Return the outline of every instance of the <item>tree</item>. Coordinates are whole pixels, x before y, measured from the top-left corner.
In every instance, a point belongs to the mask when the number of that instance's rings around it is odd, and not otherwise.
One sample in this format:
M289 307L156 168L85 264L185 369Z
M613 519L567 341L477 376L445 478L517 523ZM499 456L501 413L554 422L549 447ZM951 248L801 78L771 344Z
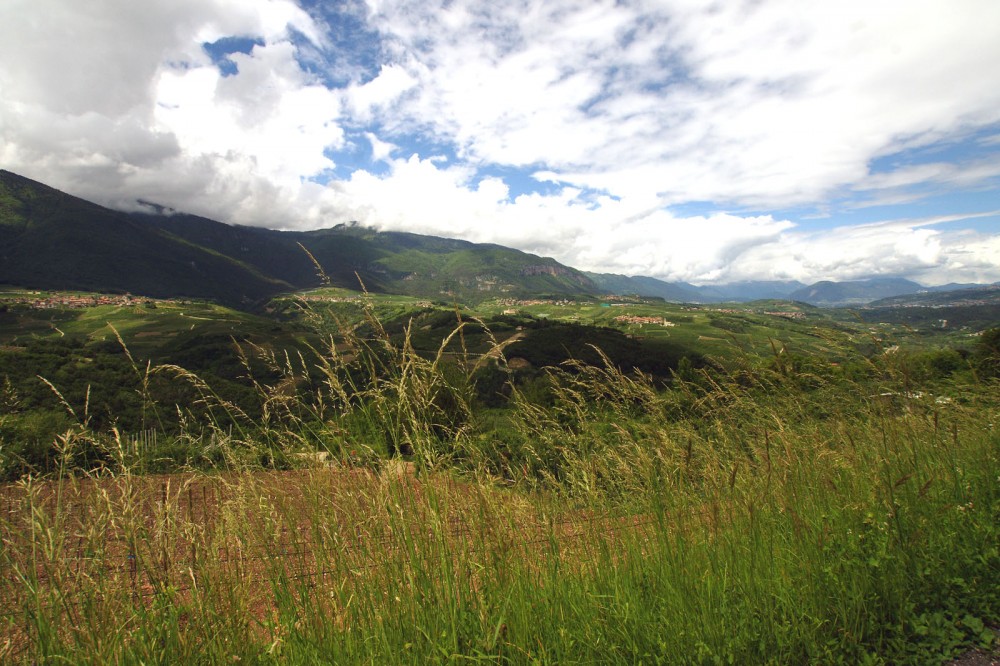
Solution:
M991 377L1000 377L1000 327L988 329L981 334L978 341L975 354L980 373L984 376Z

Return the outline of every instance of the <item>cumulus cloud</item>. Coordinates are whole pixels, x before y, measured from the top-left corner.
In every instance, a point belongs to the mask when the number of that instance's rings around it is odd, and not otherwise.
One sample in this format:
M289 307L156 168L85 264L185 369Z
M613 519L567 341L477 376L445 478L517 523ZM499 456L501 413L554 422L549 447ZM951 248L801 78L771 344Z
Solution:
M779 279L798 279L803 281L863 279L874 276L903 276L927 284L940 284L953 281L994 282L1000 277L1000 239L995 235L978 233L965 229L951 229L948 224L923 221L895 221L862 225L838 227L811 233L795 231L784 234L775 245L755 247L745 257L738 271L744 275L758 275L765 271Z
M234 220L249 212L246 221L260 224L296 217L300 180L335 166L324 151L344 144L343 132L338 123L342 104L339 94L316 83L297 63L292 32L321 43L324 38L308 14L290 0L211 0L131 3L108 0L71 4L50 0L6 4L0 27L0 154L6 167L104 203L126 205L139 197L162 201L178 208ZM264 41L249 54L232 54L239 75L223 77L201 45L224 36L246 36Z
M380 140L374 133L366 132L365 136L371 146L372 160L376 162L386 161L391 156L392 152L398 149L396 145L386 142Z
M391 112L409 114L413 124L433 122L437 133L451 138L468 158L513 165L545 164L547 176L575 185L623 194L653 189L673 201L697 199L753 205L788 205L813 201L865 179L872 157L928 142L970 126L1000 122L1000 90L996 74L980 66L1000 58L1000 44L992 27L1000 21L1000 7L994 3L878 2L856 0L814 7L805 12L793 1L707 3L521 2L486 5L469 0L444 3L409 0L371 0L373 14L413 78L420 81L420 98Z
M740 0L736 2L576 0L361 0L344 4L349 20L310 0L91 0L8 0L0 11L0 165L100 202L128 208L138 197L222 220L280 228L311 228L355 220L376 226L500 243L547 255L582 268L699 282L753 279L853 278L892 272L930 281L1000 280L997 232L973 231L963 222L897 222L854 227L836 222L837 211L881 207L889 219L917 218L901 206L960 192L997 192L1000 108L999 4L988 0L846 0L803 8L793 0ZM221 69L202 45L232 37L247 39ZM819 211L831 217L822 225L802 223L802 216ZM676 212L692 202L701 204L699 215Z
M250 55L233 55L240 71L238 76L223 77L216 68L175 69L162 72L157 87L156 121L176 134L186 156L240 154L251 156L255 162L254 173L280 184L295 184L301 175L311 176L335 165L324 153L324 149L341 147L345 135L339 125L340 97L321 85L309 84L294 58L294 48L288 41L272 45L255 47Z
M381 112L386 117L386 113L400 97L404 93L414 87L417 83L417 79L401 67L390 65L382 67L378 76L363 84L351 87L347 94L347 99L354 117L360 121L370 121L376 112Z
M341 218L365 220L376 228L446 235L519 247L586 270L657 277L669 281L688 281L700 284L758 279L812 282L824 279L860 279L880 275L902 275L931 285L954 281L985 282L1000 281L1000 238L995 234L969 232L960 225L976 217L992 221L1000 219L1000 210L973 216L962 215L839 226L808 231L798 224L769 215L745 216L724 213L679 217L662 208L655 197L616 199L603 195L595 197L575 188L563 188L552 194L525 194L510 198L506 184L496 178L476 181L475 170L415 156L390 160L390 172L380 176L357 170L350 179L327 189L327 212Z

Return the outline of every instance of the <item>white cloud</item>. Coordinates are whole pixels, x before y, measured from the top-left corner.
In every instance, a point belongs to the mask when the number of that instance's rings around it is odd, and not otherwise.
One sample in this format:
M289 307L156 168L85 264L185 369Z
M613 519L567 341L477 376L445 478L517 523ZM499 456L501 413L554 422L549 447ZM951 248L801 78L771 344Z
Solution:
M476 241L500 243L551 256L580 268L635 274L648 274L669 279L696 279L709 280L725 272L725 268L752 245L773 241L792 224L766 217L748 219L722 214L707 218L677 219L657 208L655 201L616 201L604 196L594 200L584 197L580 191L566 188L554 195L531 194L509 199L507 186L499 179L489 178L473 184L473 171L467 168L443 166L417 156L391 161L391 173L381 178L360 170L347 182L335 184L329 199L332 210L340 207L340 215L360 219L383 229L399 229L456 236ZM706 235L717 242L706 243Z
M779 279L797 279L803 281L863 279L874 276L904 276L926 284L940 284L950 282L992 282L1000 280L1000 237L939 225L966 219L961 216L931 220L907 220L839 227L814 232L792 229L782 234L775 243L754 247L744 255L732 274L735 279L757 278L763 275Z
M102 202L122 204L143 196L178 208L233 220L246 211L248 223L274 223L274 216L295 219L301 180L334 166L323 151L343 145L340 94L318 85L299 67L289 35L290 28L321 43L323 38L310 17L291 0L179 0L126 3L103 0L78 4L46 0L14 1L0 10L0 133L3 139L3 166ZM222 77L202 48L203 42L234 35L265 40L249 54L232 54L239 75Z
M294 60L294 49L288 41L271 45L254 47L252 54L233 56L240 72L238 76L222 77L216 68L176 69L162 71L156 93L158 104L155 116L159 124L176 135L186 155L244 155L253 159L253 173L281 185L294 186L300 178L312 176L335 166L324 153L325 149L344 145L344 133L338 123L341 105L340 95L322 86L308 82Z
M393 151L398 149L397 145L379 140L375 133L367 132L365 135L371 145L372 159L375 162L387 161L390 157Z
M0 166L102 202L125 206L138 197L227 221L290 228L326 226L351 219L390 228L501 243L544 254L583 268L697 281L778 278L856 277L893 271L927 279L998 279L998 236L912 222L810 232L777 215L720 213L681 219L665 206L708 201L717 210L811 208L886 205L916 201L930 193L995 190L1000 173L994 154L1000 117L1000 4L989 0L846 0L803 7L797 0L736 1L710 4L692 0L641 2L553 0L368 0L368 22L381 35L379 71L334 89L313 72L331 48L329 27L291 0L91 0L8 0L0 10ZM918 165L901 158L872 174L872 161L915 148L950 144L970 140L984 150L971 159L927 152ZM362 169L322 187L337 165L337 152L367 140L384 176ZM230 35L259 39L252 51L229 56L238 73L223 77L201 45ZM553 185L541 193L513 195L514 183L480 175L493 166L525 169Z
M1000 24L1000 4L970 0L953 3L856 0L812 6L807 11L791 0L722 3L666 2L640 8L628 3L505 3L499 7L470 1L447 3L382 0L370 3L384 34L395 43L401 62L420 83L420 96L395 114L409 112L413 124L433 123L437 133L456 142L466 157L512 165L541 164L568 183L620 193L641 190L663 191L671 200L698 199L781 206L811 202L865 179L871 158L907 146L920 145L965 128L1000 121L1000 71L986 64L1000 60L1000 45L994 26Z
M990 182L1000 177L1000 165L992 160L977 160L960 165L944 162L936 162L902 167L895 170L870 176L856 188L861 191L880 190L891 190L918 185L956 185L964 187L972 187Z
M369 121L377 110L384 112L396 102L402 94L414 87L417 83L417 79L401 67L392 65L382 67L378 76L364 84L353 86L347 91L347 99L354 117L361 121Z
M340 219L362 219L379 228L456 236L475 241L501 243L552 257L581 269L705 283L759 279L815 281L823 279L860 279L876 275L904 275L927 283L1000 281L1000 236L953 230L970 217L997 218L996 212L973 216L954 215L921 220L904 220L809 231L789 221L767 216L743 217L724 213L680 218L662 209L657 200L594 198L570 187L549 195L531 194L509 199L507 186L496 178L475 182L474 170L415 157L391 160L389 173L381 177L359 170L348 182L339 182L324 195L328 213Z

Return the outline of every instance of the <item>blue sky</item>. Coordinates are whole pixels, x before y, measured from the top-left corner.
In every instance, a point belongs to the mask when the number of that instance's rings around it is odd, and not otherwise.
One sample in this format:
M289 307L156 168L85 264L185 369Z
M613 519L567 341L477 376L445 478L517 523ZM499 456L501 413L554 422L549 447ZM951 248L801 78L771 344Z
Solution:
M138 3L121 0L8 0L0 10L0 166L106 204L129 209L139 198L232 223L291 229L319 228L353 220L376 227L499 243L546 255L583 269L706 283L753 279L842 280L897 274L927 284L1000 281L1000 16L995 0L855 0L804 4L799 0L737 0L712 4L694 0L515 0L503 3L462 0L149 0Z

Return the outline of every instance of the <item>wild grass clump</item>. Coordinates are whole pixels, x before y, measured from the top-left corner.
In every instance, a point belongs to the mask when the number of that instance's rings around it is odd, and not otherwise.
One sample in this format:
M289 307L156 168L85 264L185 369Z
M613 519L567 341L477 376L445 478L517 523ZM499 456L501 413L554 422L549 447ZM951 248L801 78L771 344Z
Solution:
M374 321L300 357L247 348L270 367L270 381L256 381L254 408L227 403L196 377L177 367L148 368L196 386L202 403L173 442L212 440L220 465L213 474L142 475L128 438L114 431L100 440L108 461L81 475L74 452L95 439L83 418L61 439L58 469L46 479L29 476L0 490L0 659L6 662L291 663L414 663L471 660L505 663L939 663L966 646L987 644L1000 617L1000 388L991 380L937 387L917 386L891 355L872 355L860 377L822 360L792 360L775 346L774 359L680 372L669 389L603 359L599 366L572 362L548 371L546 401L531 400L514 382L506 409L479 410L473 398L477 373L488 364L506 372L501 344L480 358L461 353L462 321L431 358L414 351L409 330L395 340ZM150 396L150 413L165 409Z

